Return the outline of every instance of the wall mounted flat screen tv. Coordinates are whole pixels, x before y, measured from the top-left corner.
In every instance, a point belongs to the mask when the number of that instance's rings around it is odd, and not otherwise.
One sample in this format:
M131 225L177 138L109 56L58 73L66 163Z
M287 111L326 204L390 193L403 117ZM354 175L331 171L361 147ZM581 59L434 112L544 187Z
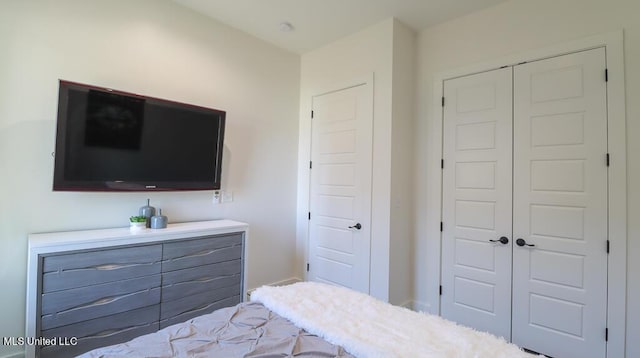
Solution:
M57 191L138 191L161 190L215 190L220 189L226 111L185 104L103 88L60 80L53 189Z

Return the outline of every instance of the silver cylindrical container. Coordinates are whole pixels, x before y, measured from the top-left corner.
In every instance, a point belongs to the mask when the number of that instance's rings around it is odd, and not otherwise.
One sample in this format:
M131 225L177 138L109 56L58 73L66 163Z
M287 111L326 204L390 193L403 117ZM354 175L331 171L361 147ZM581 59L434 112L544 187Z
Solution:
M162 229L167 227L168 220L167 216L162 215L162 213L161 209L158 209L158 215L155 215L151 217L150 226L152 229Z

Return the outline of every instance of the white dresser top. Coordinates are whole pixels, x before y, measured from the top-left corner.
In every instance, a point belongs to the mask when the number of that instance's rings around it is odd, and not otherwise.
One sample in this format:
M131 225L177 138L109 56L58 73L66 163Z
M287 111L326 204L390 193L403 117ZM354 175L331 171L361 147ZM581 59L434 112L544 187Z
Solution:
M145 229L138 231L131 231L128 227L62 232L29 234L28 239L30 252L46 253L123 245L138 244L182 238L198 234L209 235L245 231L249 228L246 223L229 220L214 220L208 221L177 223L168 224L167 228L161 229Z

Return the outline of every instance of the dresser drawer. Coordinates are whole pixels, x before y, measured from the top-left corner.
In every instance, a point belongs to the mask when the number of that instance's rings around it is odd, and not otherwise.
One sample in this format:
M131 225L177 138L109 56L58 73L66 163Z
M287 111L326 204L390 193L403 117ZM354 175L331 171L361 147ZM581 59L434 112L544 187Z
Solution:
M60 347L45 347L41 349L40 357L44 358L51 357L67 357L77 355L99 347L125 342L129 340L144 334L156 332L159 328L159 304L105 317L94 319L43 331L41 336L46 338L67 337L73 337L77 338L77 344L74 346Z
M42 306L41 329L46 330L83 321L115 314L160 303L161 275L153 275L97 285L47 293L42 295Z
M165 272L210 264L238 259L242 258L242 241L243 235L240 233L235 234L201 238L164 244L163 257L162 272Z
M151 245L142 247L132 247L79 252L70 254L44 256L43 261L42 293L45 293L110 282L136 277L146 276L160 273L161 267L162 245Z
M160 329L163 329L174 324L181 323L193 318L197 317L201 315L207 314L219 309L233 306L241 302L240 296L235 296L223 299L202 307L197 308L190 311L187 311L169 318L160 321Z
M232 306L241 302L240 287L239 285L221 288L213 291L196 294L172 301L161 303L160 329L173 324L178 323L203 314L210 313L217 309Z
M241 259L207 265L164 273L162 277L162 302L167 302L200 293L214 291L221 288L238 285L241 283Z

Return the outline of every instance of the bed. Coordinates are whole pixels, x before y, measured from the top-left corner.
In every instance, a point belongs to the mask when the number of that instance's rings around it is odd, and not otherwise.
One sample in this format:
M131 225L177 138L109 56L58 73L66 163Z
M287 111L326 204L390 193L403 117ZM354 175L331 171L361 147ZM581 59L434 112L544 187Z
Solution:
M309 357L460 357L523 358L532 356L500 338L459 325L436 316L412 311L385 303L367 295L344 288L315 282L301 282L295 284L277 287L264 286L254 291L250 301L219 310L135 339L125 343L101 348L85 353L81 357Z

